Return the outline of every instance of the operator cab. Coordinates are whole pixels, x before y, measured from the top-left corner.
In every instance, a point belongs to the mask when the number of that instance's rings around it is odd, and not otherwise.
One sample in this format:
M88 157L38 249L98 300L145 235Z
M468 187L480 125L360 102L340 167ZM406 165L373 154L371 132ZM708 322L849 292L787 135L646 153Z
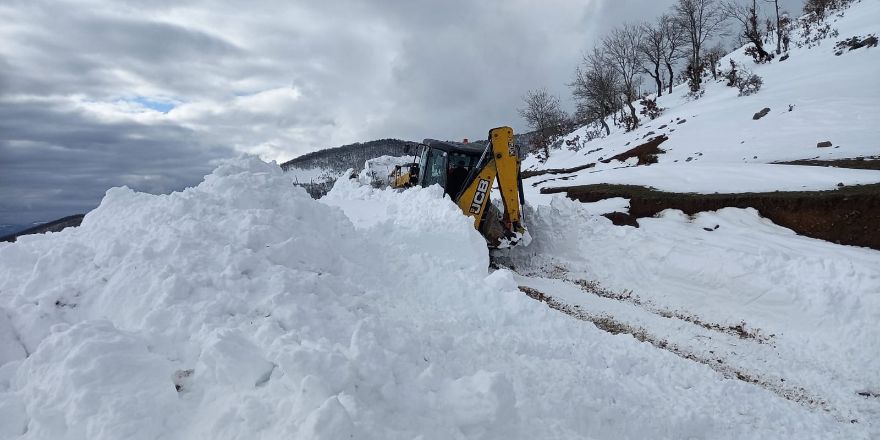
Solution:
M479 163L486 149L484 145L426 139L423 143L420 159L421 173L418 184L424 188L435 184L439 184L452 199L456 200L469 178L479 167Z

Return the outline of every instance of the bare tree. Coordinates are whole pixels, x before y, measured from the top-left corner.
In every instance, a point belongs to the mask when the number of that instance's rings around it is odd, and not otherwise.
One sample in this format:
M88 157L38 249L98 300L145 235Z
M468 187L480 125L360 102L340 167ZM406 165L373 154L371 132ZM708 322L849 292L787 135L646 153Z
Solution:
M837 4L836 0L806 0L806 1L803 7L803 12L806 14L815 14L816 21L820 21L824 19L825 14L828 9L833 8Z
M782 47L784 51L789 52L790 35L792 22L787 11L783 10L781 14L780 19L778 25L778 31L781 36Z
M620 106L618 98L621 90L620 81L616 71L610 66L601 50L595 47L590 54L585 55L581 64L576 70L574 79L570 86L577 105L577 111L575 117L580 120L588 121L597 120L605 129L606 135L610 134L610 128L605 120L609 116L613 114Z
M611 34L603 39L602 50L606 59L617 73L620 81L622 94L630 111L630 120L627 124L627 130L631 130L637 127L639 122L633 102L638 97L638 88L641 79L640 75L643 70L642 65L642 54L639 48L641 37L641 28L636 25L627 24L612 30Z
M777 55L781 54L782 40L782 26L780 14L779 4L778 0L763 0L768 3L773 3L775 7L776 19L776 23L775 28L777 39L776 53Z
M679 0L673 8L676 20L683 29L691 50L690 68L692 87L700 87L702 73L702 49L706 42L712 38L724 34L724 23L726 19L722 6L717 0Z
M660 70L663 60L663 56L666 51L666 36L663 28L664 24L661 21L654 24L647 22L641 25L642 38L639 47L644 59L646 66L644 70L655 82L657 87L657 97L662 96L663 88L662 76Z
M717 80L718 72L716 67L719 60L724 57L728 53L720 43L713 46L705 52L705 56L704 56L706 64L708 65L713 76L713 79Z
M753 51L756 62L762 62L771 60L772 56L764 49L761 32L759 25L759 10L757 4L757 0L747 0L745 4L741 3L737 0L730 0L723 4L724 13L738 22L742 27L741 35L747 42L752 44L755 49L748 49Z
M566 113L561 109L559 98L551 94L546 89L542 88L535 90L531 90L523 97L524 107L517 110L520 116L524 118L529 126L535 133L532 139L535 148L544 150L545 158L549 158L549 147L554 137L558 136L563 128L567 119Z
M684 30L677 21L667 14L663 14L658 20L664 34L665 46L662 58L668 72L668 84L669 92L671 95L674 82L674 67L676 62L687 57L683 49L686 43L686 38Z

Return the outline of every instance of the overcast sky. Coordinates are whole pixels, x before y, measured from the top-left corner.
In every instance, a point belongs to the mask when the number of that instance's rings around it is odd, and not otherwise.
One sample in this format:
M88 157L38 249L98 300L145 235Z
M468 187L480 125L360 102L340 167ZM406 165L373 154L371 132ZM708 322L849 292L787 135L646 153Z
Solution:
M670 6L674 0L444 0L327 0L223 1L193 0L4 0L0 5L0 224L45 221L94 208L108 187L123 185L157 194L196 184L219 160L245 152L281 162L313 150L372 139L481 138L494 126L511 125L518 131L525 128L515 111L527 89L545 87L561 97L566 108L573 108L566 85L583 52L612 27L623 22L653 19ZM792 11L800 9L801 0L783 1Z

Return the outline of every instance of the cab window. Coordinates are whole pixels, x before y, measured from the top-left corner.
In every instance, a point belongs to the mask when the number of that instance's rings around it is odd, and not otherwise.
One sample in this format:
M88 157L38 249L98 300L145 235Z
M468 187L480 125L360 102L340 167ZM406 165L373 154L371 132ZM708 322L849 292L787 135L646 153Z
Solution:
M457 167L463 167L467 171L471 171L472 167L476 165L475 162L479 161L479 157L458 152L451 152L448 157L449 157L448 163L449 165L449 169L451 170Z
M426 187L434 184L438 184L441 186L445 186L446 178L446 165L447 153L440 150L434 149L429 149L426 156L426 161L424 165L422 185Z

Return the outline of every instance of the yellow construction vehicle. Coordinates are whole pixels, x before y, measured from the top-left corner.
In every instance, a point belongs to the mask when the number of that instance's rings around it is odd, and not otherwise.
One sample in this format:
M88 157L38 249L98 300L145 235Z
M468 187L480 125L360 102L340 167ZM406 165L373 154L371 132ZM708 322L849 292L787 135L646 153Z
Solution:
M389 186L396 188L406 188L416 185L411 176L418 176L418 163L413 162L401 165L395 165L388 177Z
M417 185L424 187L439 184L462 211L465 215L473 217L475 227L486 239L490 248L506 248L528 240L522 214L524 201L520 171L521 161L514 141L513 130L509 126L490 129L487 145L431 140L424 140L417 162L409 165L409 170L403 169L397 170L392 186L399 188ZM500 211L491 202L491 192L497 179L504 211Z

